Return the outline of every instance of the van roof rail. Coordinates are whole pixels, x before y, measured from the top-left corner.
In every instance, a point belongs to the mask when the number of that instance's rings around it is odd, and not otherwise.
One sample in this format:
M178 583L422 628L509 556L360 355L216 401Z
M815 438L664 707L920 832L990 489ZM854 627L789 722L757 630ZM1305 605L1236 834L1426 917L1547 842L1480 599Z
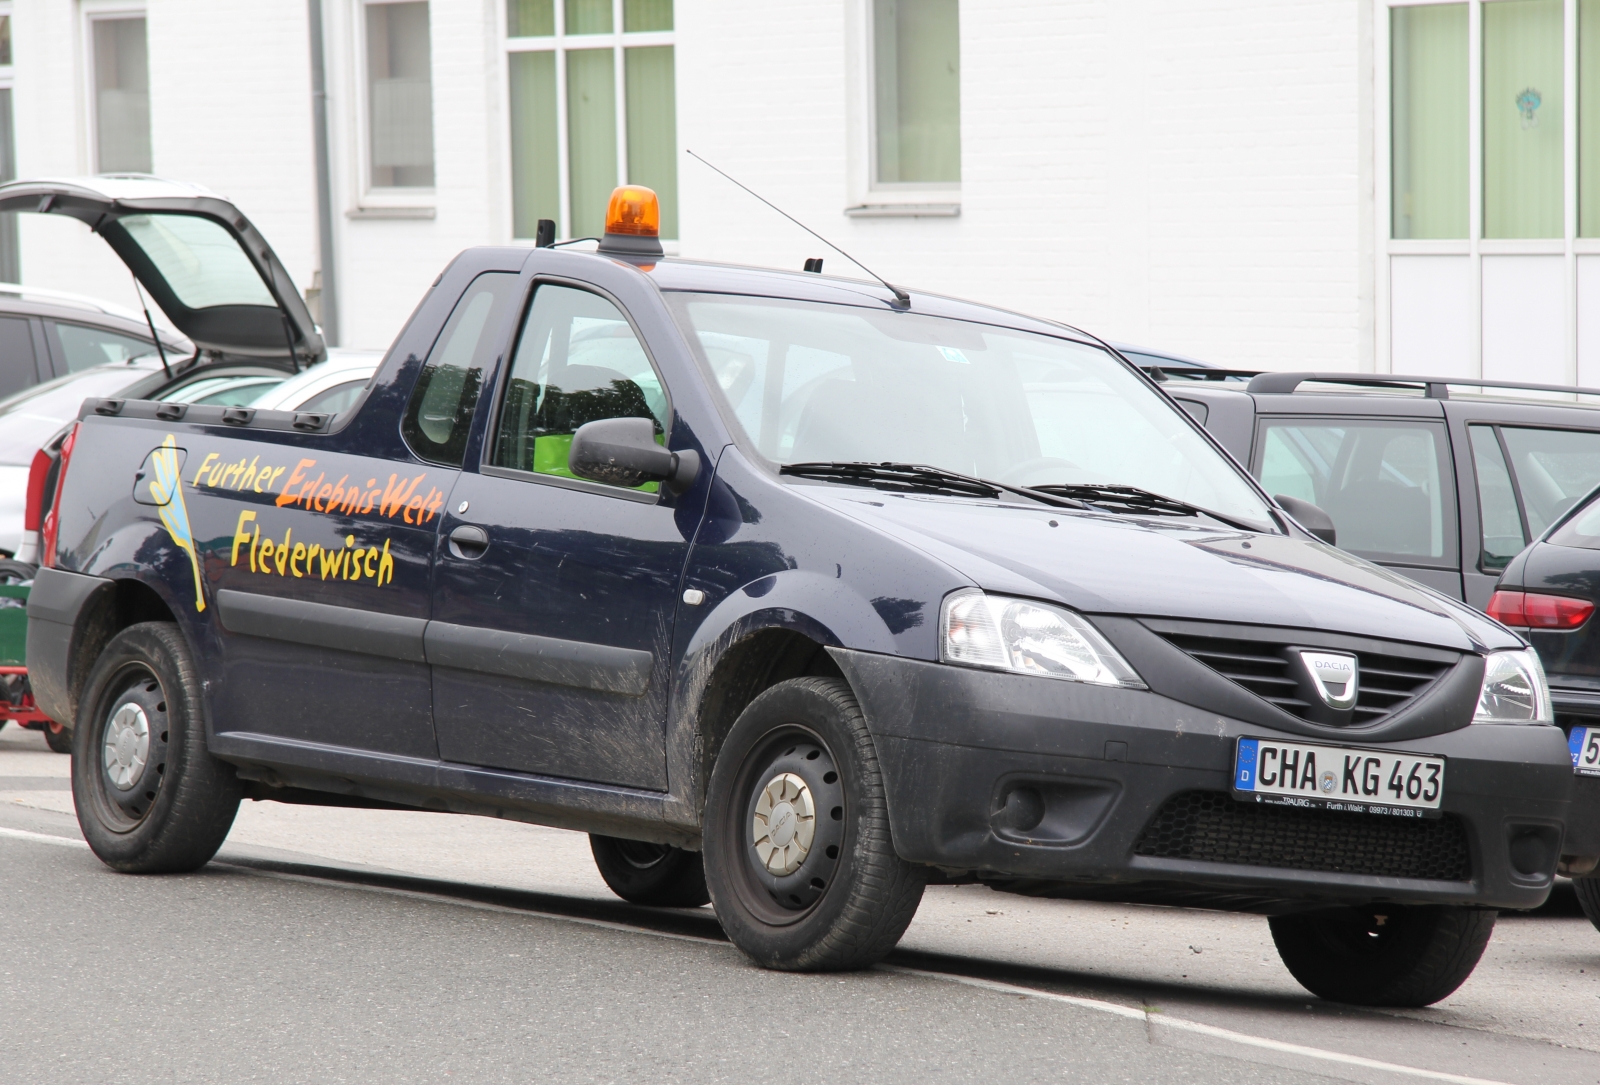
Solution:
M1420 376L1414 375L1300 372L1269 372L1255 375L1245 389L1249 393L1293 393L1302 383L1311 382L1377 387L1424 387L1427 398L1449 399L1449 386L1548 392L1582 395L1600 396L1600 389L1575 386L1538 384L1521 382L1446 377L1434 375Z

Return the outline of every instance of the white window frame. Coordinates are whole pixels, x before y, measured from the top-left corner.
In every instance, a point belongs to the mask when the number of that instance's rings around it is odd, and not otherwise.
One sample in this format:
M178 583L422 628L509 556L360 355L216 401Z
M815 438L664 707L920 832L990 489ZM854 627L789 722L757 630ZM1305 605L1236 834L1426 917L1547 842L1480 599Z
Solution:
M433 112L435 186L395 187L372 184L366 8L373 6L408 2L412 0L349 0L351 72L353 76L350 100L354 106L350 129L354 135L352 146L354 160L350 176L356 179L355 208L346 214L351 218L434 218L436 213L438 173L437 122L437 82L435 76L433 31L436 14L433 0L429 0L430 108Z
M1578 383L1577 255L1600 253L1600 238L1578 238L1578 109L1577 34L1578 0L1563 0L1564 229L1561 239L1493 239L1483 237L1483 7L1498 0L1373 0L1374 99L1375 215L1375 252L1379 254L1375 271L1375 361L1378 372L1392 372L1391 257L1399 255L1458 255L1470 258L1470 373L1481 378L1483 370L1483 255L1562 255L1565 263L1565 363L1568 383ZM1468 5L1468 128L1469 218L1467 238L1431 240L1396 239L1392 237L1393 190L1392 171L1390 10L1397 8L1464 2Z
M150 18L146 5L120 0L81 0L79 38L86 125L83 159L87 164L86 173L95 174L102 172L98 159L98 128L94 26L97 22L139 17L146 21L146 61L153 83L154 67L150 62ZM150 129L152 172L155 168L154 139L154 98L152 85L151 90L152 105ZM13 52L16 47L15 26L13 22Z
M960 214L961 183L879 183L876 179L876 101L874 71L874 39L873 0L847 0L847 77L848 111L847 134L848 203L844 213L851 217L952 217ZM966 95L962 95L964 113Z
M511 37L508 33L507 0L498 0L498 29L503 55L526 52L553 52L555 56L559 214L555 227L559 238L571 238L571 207L566 64L567 50L613 48L614 91L616 104L617 186L628 184L625 47L676 46L676 31L624 32L624 0L611 0L613 28L611 33L570 35L565 32L565 0L554 0L554 36ZM506 194L506 223L513 222L514 181L511 170L510 93L510 62L503 65L499 86L504 190ZM677 239L663 239L663 245L669 255L677 253ZM678 98L675 87L674 106L676 111Z

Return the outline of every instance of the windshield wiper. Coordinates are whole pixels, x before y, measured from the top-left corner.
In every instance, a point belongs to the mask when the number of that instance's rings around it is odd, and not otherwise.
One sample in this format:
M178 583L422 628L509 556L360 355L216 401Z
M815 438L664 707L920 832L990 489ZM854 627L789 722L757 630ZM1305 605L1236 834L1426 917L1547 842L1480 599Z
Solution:
M874 463L859 461L832 461L828 462L804 462L780 465L780 474L825 479L899 492L922 492L960 496L999 497L1001 493L1016 494L1053 507L1083 509L1088 506L1071 494L1058 495L981 478L926 465L888 462Z
M1106 507L1113 511L1125 510L1130 512L1163 515L1205 516L1232 527L1253 532L1261 528L1190 503L1136 487L1123 485L1066 484L1047 484L1029 488L1034 491L1076 499L1098 507Z

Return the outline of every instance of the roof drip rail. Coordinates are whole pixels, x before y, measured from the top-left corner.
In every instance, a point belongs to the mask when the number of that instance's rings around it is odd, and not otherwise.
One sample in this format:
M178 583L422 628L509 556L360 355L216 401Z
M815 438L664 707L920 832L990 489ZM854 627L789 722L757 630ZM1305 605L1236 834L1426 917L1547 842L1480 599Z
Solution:
M1244 370L1238 369L1204 368L1179 365L1162 366L1154 364L1142 363L1137 366L1159 383L1164 379L1180 383L1188 381L1207 381L1214 382L1237 378L1252 378L1262 375L1262 371L1253 369Z
M1283 394L1295 392L1302 383L1311 382L1381 388L1422 388L1427 398L1449 399L1449 386L1546 392L1600 397L1600 389L1573 386L1419 375L1330 373L1304 372L1274 372L1255 375L1244 390L1253 394Z

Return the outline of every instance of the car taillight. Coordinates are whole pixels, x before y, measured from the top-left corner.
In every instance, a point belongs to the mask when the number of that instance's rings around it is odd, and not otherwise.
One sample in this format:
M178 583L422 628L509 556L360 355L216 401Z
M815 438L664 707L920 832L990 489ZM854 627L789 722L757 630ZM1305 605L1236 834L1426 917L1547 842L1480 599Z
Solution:
M55 467L53 489L45 482L40 482L41 500L46 489L50 490L49 505L42 516L39 562L43 567L54 567L60 495L65 479L78 428L75 424L64 440ZM34 482L30 471L30 492ZM47 467L44 473L47 479L49 473ZM39 463L36 457L35 466Z
M1595 604L1589 600L1538 593L1514 591L1495 591L1485 611L1492 617L1508 626L1533 629L1572 630L1581 627L1595 610Z
M55 459L47 450L41 449L36 452L31 464L26 496L24 531L39 531L43 520L45 490L50 470L55 463Z

